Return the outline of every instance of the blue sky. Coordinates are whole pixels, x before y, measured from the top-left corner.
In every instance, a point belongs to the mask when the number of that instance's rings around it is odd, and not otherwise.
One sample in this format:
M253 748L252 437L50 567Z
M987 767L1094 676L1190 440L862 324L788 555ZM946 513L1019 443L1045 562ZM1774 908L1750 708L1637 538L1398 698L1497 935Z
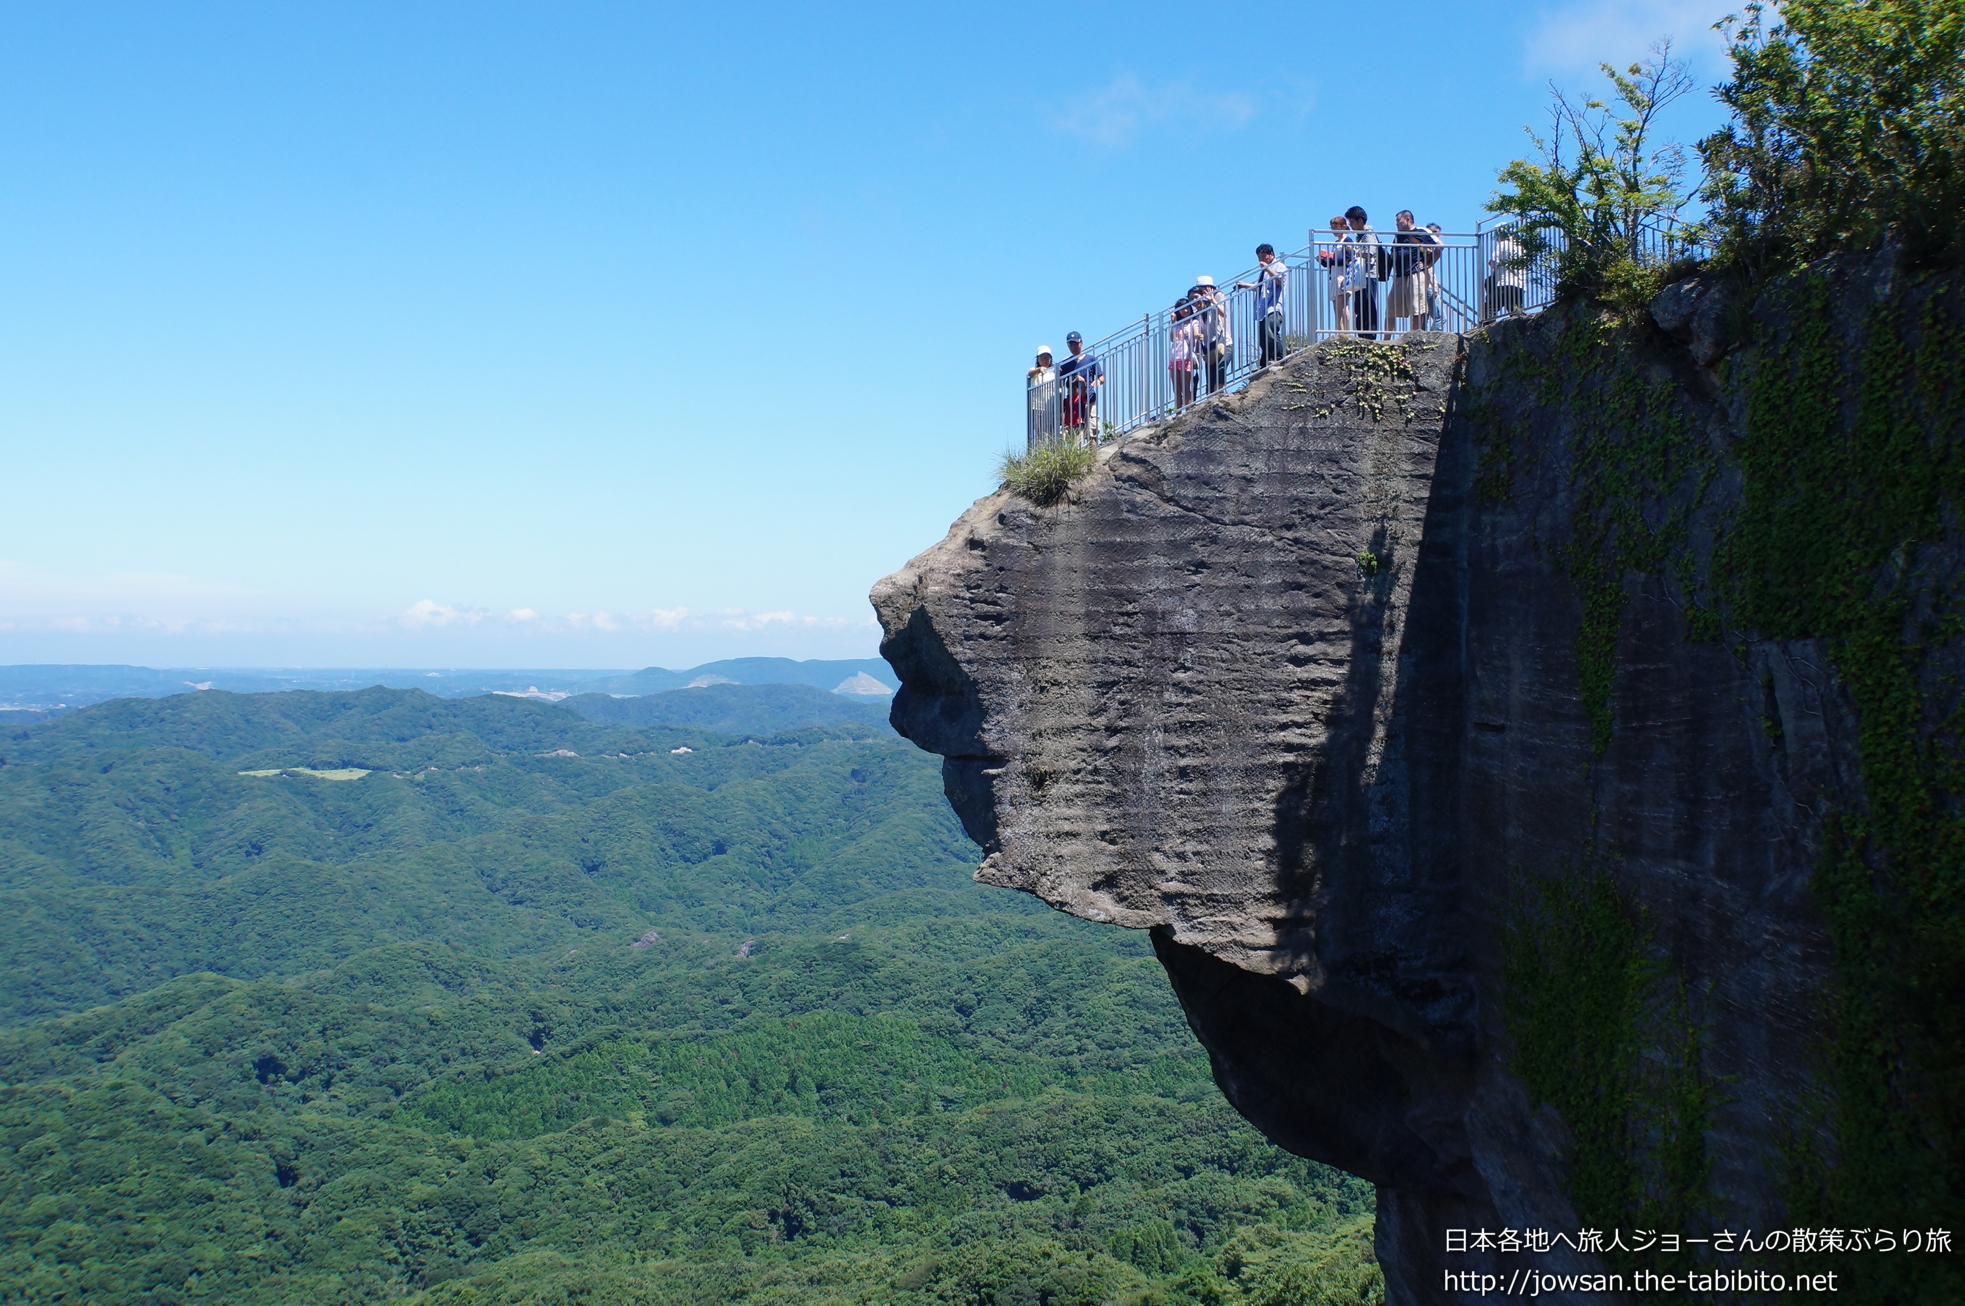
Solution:
M374 3L65 5L0 3L0 520L0 663L66 661L163 665L682 666L725 656L867 657L877 641L864 595L990 488L994 457L1021 434L1021 375L1034 343L1106 332L1177 295L1197 273L1232 274L1259 240L1295 248L1310 224L1353 202L1466 230L1546 101L1548 79L1587 88L1596 59L1627 60L1674 32L1708 84L1721 72L1711 3L1363 7L1082 3L1040 7ZM1704 96L1678 116L1687 137L1719 119Z

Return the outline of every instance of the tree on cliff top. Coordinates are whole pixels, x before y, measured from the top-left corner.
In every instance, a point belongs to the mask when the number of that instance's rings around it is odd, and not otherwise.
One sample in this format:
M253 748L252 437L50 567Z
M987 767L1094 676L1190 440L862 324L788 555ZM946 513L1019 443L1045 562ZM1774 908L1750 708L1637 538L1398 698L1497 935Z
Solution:
M1622 74L1604 64L1615 92L1608 102L1554 95L1550 137L1534 136L1541 160L1514 159L1498 175L1503 187L1487 208L1519 217L1528 254L1555 251L1564 290L1635 303L1693 235L1711 235L1713 260L1759 277L1773 276L1839 250L1865 250L1895 237L1923 262L1965 261L1965 0L1785 0L1777 6L1756 3L1716 26L1728 37L1733 75L1714 89L1733 120L1697 145L1705 176L1697 194L1708 206L1703 232L1676 227L1691 197L1682 151L1650 140L1658 112L1692 86L1665 44Z
M1614 300L1649 298L1656 268L1698 233L1682 229L1681 216L1694 196L1685 184L1686 156L1681 145L1654 140L1660 114L1694 87L1683 62L1672 58L1669 40L1654 46L1647 60L1620 71L1608 64L1599 65L1613 86L1612 100L1574 99L1552 85L1551 130L1547 138L1529 132L1542 161L1515 159L1498 174L1504 188L1486 206L1492 212L1515 215L1526 258L1553 252L1563 289Z
M1785 0L1774 18L1761 4L1749 5L1746 18L1720 24L1730 40L1734 77L1716 89L1735 121L1699 144L1710 177L1706 189L1722 238L1722 256L1755 271L1778 271L1840 249L1872 248L1893 231L1920 256L1956 261L1965 251L1960 222L1965 209L1965 5L1957 0Z

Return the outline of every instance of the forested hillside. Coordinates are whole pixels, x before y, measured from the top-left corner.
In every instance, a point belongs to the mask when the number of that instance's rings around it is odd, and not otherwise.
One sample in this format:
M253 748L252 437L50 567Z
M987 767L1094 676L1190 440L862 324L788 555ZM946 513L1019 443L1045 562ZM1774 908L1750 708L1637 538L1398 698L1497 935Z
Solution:
M822 725L852 725L887 734L888 700L871 701L802 684L744 685L729 683L633 696L594 693L575 695L559 704L594 722L643 726L681 726L733 734L764 733Z
M197 695L109 702L12 735L0 771L0 895L19 928L0 935L0 1013L15 1018L47 1014L141 991L170 976L203 969L245 978L317 968L381 942L433 940L496 956L573 944L598 932L669 926L728 932L823 928L919 912L959 881L971 850L941 806L934 768L880 728L783 733L760 742L679 730L598 727L549 704L495 697L445 701L414 691L374 689L351 694ZM338 783L275 768L369 772Z
M1368 1187L1269 1147L1224 1106L1141 938L1080 923L968 879L974 856L942 801L936 763L880 729L828 727L753 737L598 724L538 702L375 689L354 694L200 695L101 704L8 736L0 769L0 878L7 901L0 1074L0 1302L265 1302L1265 1302L1376 1301Z

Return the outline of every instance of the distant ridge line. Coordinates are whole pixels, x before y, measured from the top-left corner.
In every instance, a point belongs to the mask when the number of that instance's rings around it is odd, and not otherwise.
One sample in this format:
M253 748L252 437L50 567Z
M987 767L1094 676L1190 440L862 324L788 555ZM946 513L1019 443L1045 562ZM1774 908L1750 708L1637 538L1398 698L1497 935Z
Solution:
M496 693L547 699L585 694L640 696L683 688L693 681L750 685L795 684L855 695L888 695L898 686L891 670L881 659L811 659L748 657L720 660L681 670L650 666L635 671L607 669L307 668L156 668L119 664L24 664L0 666L0 713L61 711L118 698L154 698L213 689L244 694L297 690L342 691L379 686L400 689L417 688L446 699Z

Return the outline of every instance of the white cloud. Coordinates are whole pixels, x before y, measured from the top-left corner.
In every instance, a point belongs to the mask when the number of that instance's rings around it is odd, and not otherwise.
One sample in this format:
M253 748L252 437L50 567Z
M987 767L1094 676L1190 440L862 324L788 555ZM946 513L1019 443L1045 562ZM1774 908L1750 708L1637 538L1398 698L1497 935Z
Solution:
M1119 149L1133 144L1144 131L1164 129L1176 135L1191 136L1243 129L1259 114L1257 98L1246 92L1203 92L1186 83L1145 84L1131 73L1119 74L1104 86L1070 98L1053 115L1054 128L1103 146Z
M721 623L726 628L743 631L763 630L776 626L835 629L877 625L877 621L871 618L857 620L851 618L804 615L785 610L746 615L742 610L728 609L720 613Z
M647 616L648 622L657 628L671 630L678 628L689 615L689 609L684 606L672 609L653 609Z
M398 620L405 627L411 629L422 629L430 627L443 627L455 624L474 625L488 615L485 611L440 604L426 598L413 604L399 615Z
M1634 0L1585 0L1542 10L1525 43L1524 70L1534 75L1593 74L1601 62L1620 67L1642 59L1654 41L1670 36L1677 56L1687 59L1698 72L1710 75L1725 67L1725 44L1711 26L1729 14L1741 12L1745 5L1704 0L1659 0L1656 4Z
M530 608L522 607L511 610L505 614L505 620L510 623L519 624L535 622L540 619L537 612Z

